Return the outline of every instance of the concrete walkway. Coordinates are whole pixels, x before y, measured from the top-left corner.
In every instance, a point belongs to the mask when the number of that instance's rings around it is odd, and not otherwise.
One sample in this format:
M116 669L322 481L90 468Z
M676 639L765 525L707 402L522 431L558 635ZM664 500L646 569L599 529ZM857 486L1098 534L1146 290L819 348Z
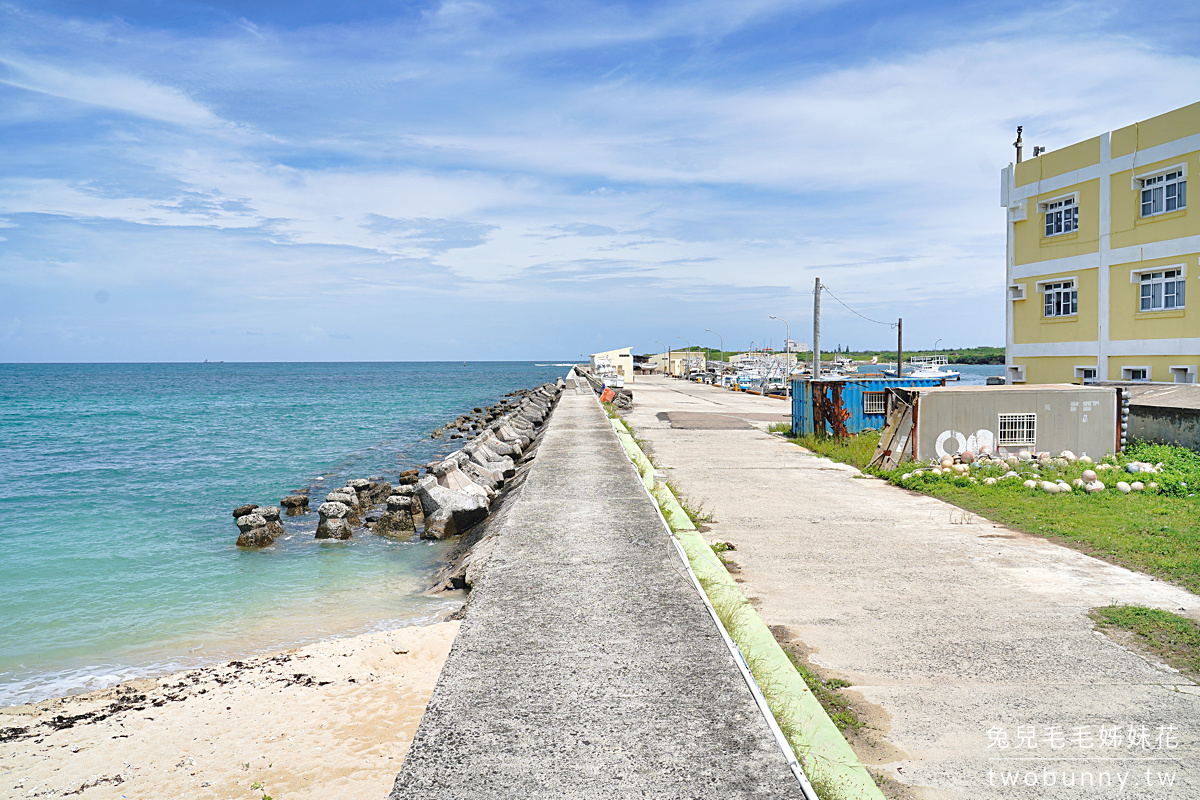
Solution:
M706 538L735 543L736 576L768 624L783 628L826 677L842 677L874 726L875 747L858 742L860 757L925 798L1084 797L1200 798L1200 687L1130 652L1094 630L1086 611L1114 602L1153 606L1200 617L1200 596L989 522L936 500L860 476L857 470L806 453L753 427L786 412L785 403L665 378L637 378L629 422L684 495L715 515ZM1113 746L1112 728L1120 727L1120 746ZM1076 786L1063 788L1064 772Z
M502 531L393 791L392 799L577 798L800 798L799 786L670 542L658 516L594 397L565 391L520 494L502 513Z

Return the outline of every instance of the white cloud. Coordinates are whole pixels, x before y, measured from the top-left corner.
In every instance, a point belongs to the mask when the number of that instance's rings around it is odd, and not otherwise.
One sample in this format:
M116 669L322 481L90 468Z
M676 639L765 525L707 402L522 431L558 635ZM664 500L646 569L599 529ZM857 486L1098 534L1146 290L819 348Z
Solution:
M224 123L207 108L191 99L178 89L158 84L134 76L116 72L96 71L91 68L66 69L48 64L6 57L0 59L0 83L38 93L159 121L188 126L214 127Z

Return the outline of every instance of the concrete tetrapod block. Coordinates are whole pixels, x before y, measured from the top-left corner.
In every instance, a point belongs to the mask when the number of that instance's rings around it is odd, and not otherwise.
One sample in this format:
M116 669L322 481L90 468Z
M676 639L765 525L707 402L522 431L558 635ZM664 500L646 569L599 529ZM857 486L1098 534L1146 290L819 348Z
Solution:
M417 492L425 519L424 538L441 538L453 534L445 529L448 521L453 523L453 532L461 533L486 517L490 507L486 497L473 494L466 494L439 485L435 476L428 476L417 483Z

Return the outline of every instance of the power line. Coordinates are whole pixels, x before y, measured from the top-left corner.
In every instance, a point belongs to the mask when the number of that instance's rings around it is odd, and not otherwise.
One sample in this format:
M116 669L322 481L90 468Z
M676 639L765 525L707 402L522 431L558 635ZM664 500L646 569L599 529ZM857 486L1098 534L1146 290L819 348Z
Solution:
M852 313L870 322L886 326L890 328L896 328L898 323L892 322L883 322L869 318L852 308L842 301L828 289L826 285L822 283L821 288L840 304Z

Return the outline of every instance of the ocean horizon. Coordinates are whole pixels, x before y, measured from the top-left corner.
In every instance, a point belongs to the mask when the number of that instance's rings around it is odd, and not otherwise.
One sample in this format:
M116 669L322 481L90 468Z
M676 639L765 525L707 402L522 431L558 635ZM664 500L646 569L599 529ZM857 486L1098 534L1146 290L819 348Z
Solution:
M556 379L566 373L562 362L148 362L0 364L0 511L9 541L0 558L0 706L112 686L124 680L307 643L325 638L426 622L457 608L462 599L422 595L453 543L390 539L365 532L344 543L313 539L317 516L284 517L285 535L261 552L238 549L232 509L245 503L274 504L294 489L309 489L314 501L352 477L393 477L461 444L429 435L443 423L513 392Z

